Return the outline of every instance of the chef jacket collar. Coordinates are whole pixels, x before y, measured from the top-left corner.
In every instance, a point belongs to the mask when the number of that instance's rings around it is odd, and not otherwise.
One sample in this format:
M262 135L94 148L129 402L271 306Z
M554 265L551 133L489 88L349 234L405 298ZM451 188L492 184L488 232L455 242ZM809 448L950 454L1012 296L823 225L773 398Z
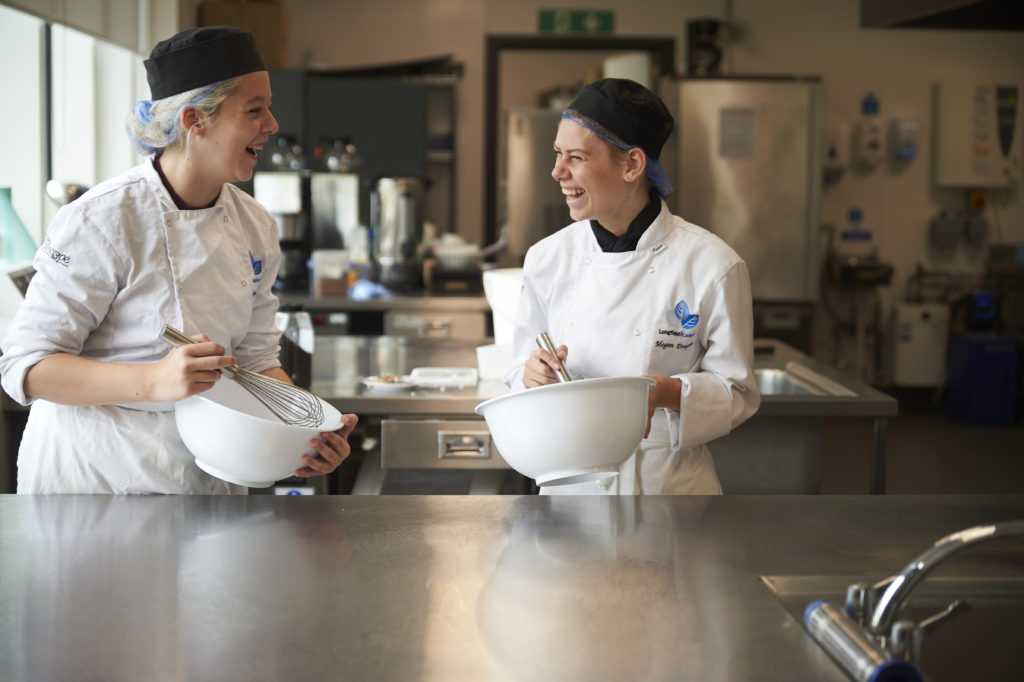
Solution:
M659 215L661 210L661 199L656 190L650 190L649 201L645 207L632 221L624 234L617 236L605 228L596 220L590 220L593 233L602 251L614 253L635 251L638 243L642 236Z
M182 210L199 210L215 206L219 198L219 194L209 205L201 207L195 207L190 205L177 193L169 182L159 162L159 156L153 157L153 167L165 189L166 189L177 209Z

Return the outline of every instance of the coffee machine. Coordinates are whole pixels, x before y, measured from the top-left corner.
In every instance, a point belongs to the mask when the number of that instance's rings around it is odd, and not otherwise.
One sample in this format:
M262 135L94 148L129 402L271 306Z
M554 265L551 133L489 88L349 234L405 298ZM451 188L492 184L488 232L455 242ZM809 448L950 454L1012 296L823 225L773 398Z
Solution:
M283 134L276 137L267 170L254 172L253 183L253 194L256 200L272 213L277 224L281 253L281 262L274 290L280 292L302 291L308 288L308 210L310 191L309 174L301 148L292 135Z
M366 195L362 173L362 160L357 148L350 137L320 139L315 151L315 168L311 176L311 189L313 232L311 246L313 250L327 249L332 250L345 249L355 268L369 269L370 249L366 216L368 212Z

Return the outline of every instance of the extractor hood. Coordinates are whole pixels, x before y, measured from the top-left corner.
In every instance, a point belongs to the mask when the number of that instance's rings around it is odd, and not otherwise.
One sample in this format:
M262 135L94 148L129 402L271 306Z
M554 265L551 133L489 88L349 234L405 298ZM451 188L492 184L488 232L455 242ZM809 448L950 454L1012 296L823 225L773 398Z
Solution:
M861 0L861 27L914 28L1015 31L1024 30L1024 3L1019 0Z

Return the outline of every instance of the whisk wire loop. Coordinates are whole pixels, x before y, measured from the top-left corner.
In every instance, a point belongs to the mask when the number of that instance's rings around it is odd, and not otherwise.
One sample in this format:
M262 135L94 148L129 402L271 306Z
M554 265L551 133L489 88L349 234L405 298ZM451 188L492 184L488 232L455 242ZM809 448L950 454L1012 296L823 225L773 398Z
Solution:
M323 424L324 414L322 401L311 393L302 388L258 373L232 366L219 369L222 375L238 383L286 425L315 428ZM159 338L174 346L197 343L182 332L166 324Z

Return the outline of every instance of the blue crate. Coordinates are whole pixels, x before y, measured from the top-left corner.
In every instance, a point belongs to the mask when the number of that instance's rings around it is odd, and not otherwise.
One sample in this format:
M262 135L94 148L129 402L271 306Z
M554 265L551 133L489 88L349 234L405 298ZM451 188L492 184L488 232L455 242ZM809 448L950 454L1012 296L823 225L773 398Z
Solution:
M950 333L947 356L948 375L946 393L947 414L952 418L972 424L997 425L1013 424L1016 418L1018 385L1018 350L1016 340L1012 337L980 333Z

